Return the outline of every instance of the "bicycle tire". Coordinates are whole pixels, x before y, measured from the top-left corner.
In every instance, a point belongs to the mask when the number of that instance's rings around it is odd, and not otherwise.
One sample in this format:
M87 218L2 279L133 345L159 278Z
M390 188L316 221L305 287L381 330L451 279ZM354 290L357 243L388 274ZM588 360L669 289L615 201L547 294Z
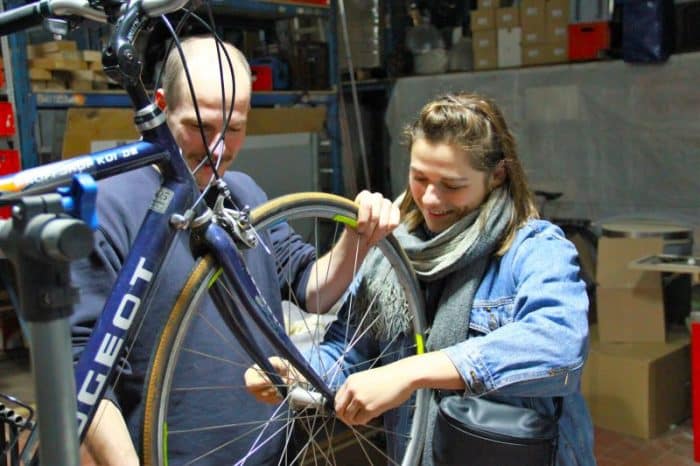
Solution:
M145 406L142 430L142 454L144 466L168 464L168 448L175 435L167 429L169 391L177 389L171 385L188 328L197 312L199 302L206 294L207 288L216 280L217 268L214 258L208 255L197 261L172 310L154 351L145 390ZM412 398L411 428L408 440L401 440L407 445L398 447L402 452L400 459L388 458L383 446L390 440L397 440L396 433L386 432L382 435L374 435L369 439L364 437L382 430L375 425L361 429L344 429L328 415L315 413L310 436L303 435L301 442L306 444L296 446L291 455L288 447L274 464L318 464L320 456L322 464L389 464L417 465L420 460L427 414L429 394L427 390L421 390ZM341 229L348 225L353 225L356 214L356 204L344 198L324 193L299 193L272 200L251 211L251 223L259 231L264 231L282 221L296 222L299 218L311 217L316 225L330 221ZM381 250L390 261L405 292L413 327L413 344L403 356L422 353L426 324L419 289L409 262L395 239L391 236L381 242ZM298 430L301 418L291 409L287 407L288 421L298 429L287 429L295 444L300 443ZM345 452L341 455L333 450L325 452L330 443L336 449L348 444L354 452L364 456L359 463ZM318 322L304 322L302 327L318 329L326 326ZM322 434L326 437L320 442L312 437L316 434ZM305 427L309 426L309 419L304 419ZM303 412L304 417L311 417L308 412ZM287 322L288 329L295 327ZM285 438L285 446L291 439Z

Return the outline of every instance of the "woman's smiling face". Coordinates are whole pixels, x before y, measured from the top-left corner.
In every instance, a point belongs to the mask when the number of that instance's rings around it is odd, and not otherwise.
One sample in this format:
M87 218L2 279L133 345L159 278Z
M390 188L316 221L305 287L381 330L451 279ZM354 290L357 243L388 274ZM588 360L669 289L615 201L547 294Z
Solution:
M485 172L476 170L472 167L468 154L461 148L445 143L432 143L423 138L418 138L411 144L409 185L412 196L423 216L428 229L436 233L443 231L460 219L480 206L487 198L489 191L488 186L492 176Z

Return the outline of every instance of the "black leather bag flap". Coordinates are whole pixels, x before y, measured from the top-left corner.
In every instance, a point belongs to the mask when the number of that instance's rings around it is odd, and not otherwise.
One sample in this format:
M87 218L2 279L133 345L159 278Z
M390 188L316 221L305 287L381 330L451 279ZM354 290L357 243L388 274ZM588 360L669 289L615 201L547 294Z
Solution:
M499 440L529 443L533 443L555 439L559 433L556 420L541 415L532 409L513 406L495 402L481 398L469 397L449 396L440 401L440 415L444 416L446 421L461 431L485 435Z

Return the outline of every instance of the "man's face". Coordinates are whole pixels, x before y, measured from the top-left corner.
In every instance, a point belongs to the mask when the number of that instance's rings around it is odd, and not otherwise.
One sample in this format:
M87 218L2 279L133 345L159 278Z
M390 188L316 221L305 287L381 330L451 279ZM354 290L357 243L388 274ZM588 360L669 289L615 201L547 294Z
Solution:
M241 73L236 72L237 81L234 108L230 119L226 125L224 121L227 116L222 114L221 84L216 62L207 67L191 67L190 71L194 86L205 140L203 141L193 103L183 74L180 84L179 101L171 103L167 110L167 121L176 141L181 149L184 158L191 170L195 170L206 157L206 147L208 147L215 163L219 163L217 173L222 176L234 160L244 142L248 110L250 106L250 83L247 77L239 77ZM213 171L209 164L205 162L194 175L200 189L204 188L210 181ZM230 80L226 80L226 112L230 112L231 98L231 87Z

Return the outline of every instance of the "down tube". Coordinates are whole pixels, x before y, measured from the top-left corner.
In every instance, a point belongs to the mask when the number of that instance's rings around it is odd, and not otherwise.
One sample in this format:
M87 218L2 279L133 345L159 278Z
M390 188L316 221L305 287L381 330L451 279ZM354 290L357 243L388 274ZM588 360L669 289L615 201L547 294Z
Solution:
M292 361L297 370L331 403L335 396L327 385L310 366L305 358L290 339L261 294L246 266L240 252L229 235L222 228L215 224L211 224L207 229L205 236L205 241L221 266L230 283L233 287L233 291L242 305L241 309L234 305L227 306L227 311L237 314L244 310L248 311L250 316L272 344L287 360ZM245 344L257 346L251 337Z
M146 307L150 293L164 259L175 237L175 230L168 225L171 214L184 211L190 204L194 195L193 186L189 183L182 183L167 181L158 191L134 242L131 250L120 271L119 275L86 347L82 353L75 371L78 407L77 415L80 435L82 439L95 410L114 374L114 369L123 353L122 351L128 333L142 304Z

